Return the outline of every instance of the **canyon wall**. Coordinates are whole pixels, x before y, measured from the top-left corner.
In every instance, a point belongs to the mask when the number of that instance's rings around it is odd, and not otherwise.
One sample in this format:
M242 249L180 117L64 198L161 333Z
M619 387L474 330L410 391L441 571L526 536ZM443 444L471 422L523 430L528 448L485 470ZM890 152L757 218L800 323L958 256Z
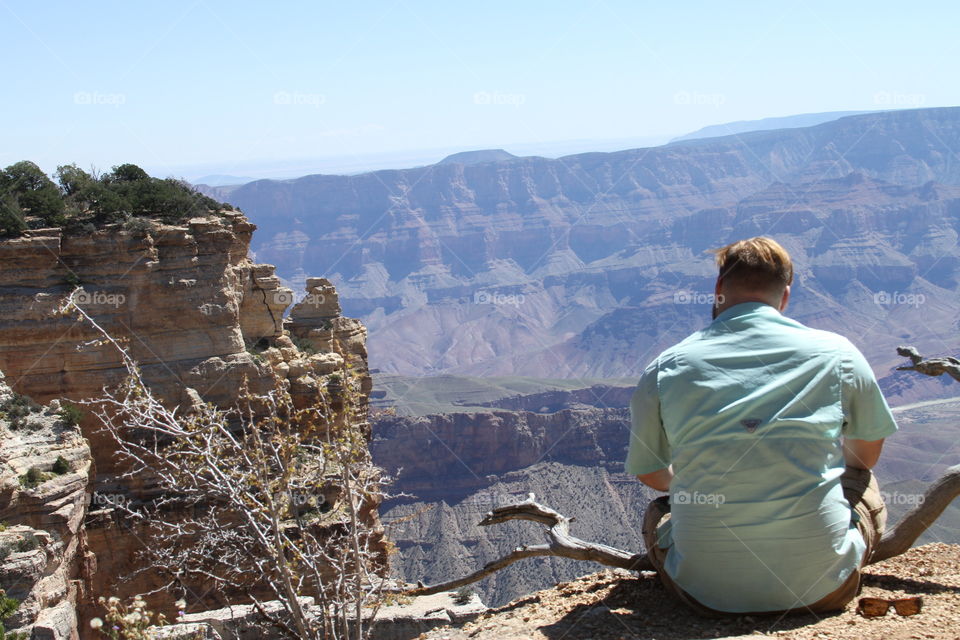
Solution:
M408 581L438 582L465 576L521 545L542 543L547 539L541 525L513 522L487 527L476 526L486 512L495 507L522 500L532 491L539 501L576 520L571 524L571 535L632 551L642 551L641 526L643 511L656 493L622 471L629 439L629 398L633 388L599 386L510 397L493 402L501 408L473 412L409 416L379 415L374 422L372 449L376 463L398 477L393 491L412 495L385 503L381 515L390 538L399 550L392 567ZM875 471L888 509L888 527L916 505L926 488L956 462L949 453L960 435L960 399L954 398L895 411L901 432L888 439ZM519 597L596 570L597 565L558 558L540 558L520 561L473 585L488 605L498 606ZM920 541L960 542L960 504L950 506Z
M575 536L625 549L641 550L640 517L654 493L622 470L629 437L629 411L626 407L631 389L595 387L567 392L557 391L503 399L496 403L511 406L535 406L537 411L496 409L475 412L410 416L379 415L374 422L371 448L375 463L397 477L392 491L410 495L384 503L380 513L388 535L399 551L391 566L407 581L437 582L466 575L523 544L543 543L545 535L539 526L515 521L487 528L476 525L490 509L527 498L528 493L535 493L539 501L575 519L571 532ZM488 605L500 605L514 598L595 570L594 564L557 558L544 558L521 561L472 586Z
M176 225L153 224L148 230L131 231L115 226L78 236L55 229L34 230L19 238L0 241L0 369L13 389L43 403L56 399L80 400L100 397L103 388L118 384L127 374L116 349L75 313L61 313L61 307L72 290L76 302L131 353L151 390L166 404L188 412L196 403L209 402L223 408L234 406L245 384L254 395L273 389L275 376L288 380L295 401L305 403L348 372L361 378L363 404L371 384L366 370L365 330L361 322L341 317L335 291L322 280L311 280L312 289L299 299L286 321L283 312L296 300L292 291L282 286L271 265L256 264L247 257L253 227L241 213L225 212ZM148 541L143 531L117 518L111 505L118 501L148 500L158 489L145 478L121 479L124 468L115 455L111 439L98 430L95 418L88 414L80 425L90 448L91 478L84 488L90 508L83 513L86 575L74 571L81 618L100 613L94 602L99 595L132 595L156 586L157 578L148 574L134 575L141 562L138 555ZM227 604L224 595L196 590L195 599L207 606ZM376 521L376 505L368 505L366 516Z
M56 639L75 637L77 625L76 604L96 564L88 547L84 521L88 500L88 482L92 461L90 448L77 426L60 417L58 400L47 406L36 406L17 413L18 399L0 375L0 511L0 583L8 596L20 602L14 615L4 622L8 629L16 628L35 637Z
M924 353L956 353L955 319L960 311L960 176L953 150L960 147L960 107L868 113L808 127L755 132L610 153L586 153L557 158L470 155L476 162L445 161L429 166L345 176L317 175L282 181L265 180L213 190L213 195L242 207L261 228L252 247L259 259L275 263L284 281L301 283L307 273L324 273L345 299L345 311L362 319L370 331L370 365L387 373L410 375L527 376L542 378L637 378L651 356L709 322L715 270L707 250L750 235L773 235L795 256L797 277L788 314L809 325L846 334L864 351L894 403L943 396L943 384L930 379L903 383L888 377L900 342L917 345Z

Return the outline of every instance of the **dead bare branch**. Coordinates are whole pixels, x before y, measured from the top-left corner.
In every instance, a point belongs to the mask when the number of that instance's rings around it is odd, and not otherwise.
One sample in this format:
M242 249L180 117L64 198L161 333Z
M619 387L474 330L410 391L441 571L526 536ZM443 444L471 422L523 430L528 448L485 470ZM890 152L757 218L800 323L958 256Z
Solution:
M956 358L948 356L941 358L933 358L924 360L917 350L911 346L900 346L896 348L898 354L911 360L912 365L898 367L897 370L907 370L916 371L922 374L935 377L945 374L949 375L955 380L960 382L960 361Z
M882 561L906 552L922 533L927 530L949 505L960 493L960 464L947 469L944 475L931 485L925 493L922 501L902 518L894 527L886 531L869 560L870 564Z
M586 542L569 534L570 519L550 508L536 502L532 493L526 501L497 508L487 514L478 525L488 526L512 520L527 520L541 523L549 528L550 544L520 546L509 554L489 563L479 570L465 577L429 586L418 586L406 592L411 595L427 595L450 590L475 582L521 559L532 557L554 556L593 562L634 571L653 570L653 566L645 553L632 553L597 543Z

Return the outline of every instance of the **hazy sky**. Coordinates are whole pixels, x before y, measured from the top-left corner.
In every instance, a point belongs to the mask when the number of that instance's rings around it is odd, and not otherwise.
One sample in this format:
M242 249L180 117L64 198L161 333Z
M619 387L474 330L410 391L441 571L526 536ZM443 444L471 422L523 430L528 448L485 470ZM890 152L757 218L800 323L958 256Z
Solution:
M6 65L2 87L3 130L0 134L0 166L31 158L48 171L68 162L104 168L127 161L140 164L156 175L187 175L198 170L244 174L259 165L326 156L366 158L408 150L485 148L568 140L639 139L684 134L709 124L809 112L959 105L960 83L956 83L960 42L955 30L960 11L955 2L793 2L489 1L275 2L51 2L0 0L0 40Z

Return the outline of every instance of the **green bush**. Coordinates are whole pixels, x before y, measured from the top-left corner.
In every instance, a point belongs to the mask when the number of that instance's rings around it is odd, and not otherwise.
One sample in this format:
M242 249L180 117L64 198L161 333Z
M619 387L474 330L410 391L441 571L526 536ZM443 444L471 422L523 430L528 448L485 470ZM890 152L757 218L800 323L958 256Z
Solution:
M36 467L30 467L26 473L20 476L19 480L22 486L29 489L34 488L46 480L45 479L43 472Z
M58 166L55 183L33 162L22 161L0 170L0 236L18 236L30 227L61 226L67 234L78 235L89 234L106 224L122 222L133 216L152 218L168 223L180 223L192 217L233 208L199 193L188 183L173 178L161 179L151 177L141 168L133 164L121 164L101 176L92 175L73 164Z
M454 602L459 605L466 605L473 599L474 592L471 588L464 586L457 590L453 598Z
M11 194L0 194L0 235L5 236L19 236L28 226L26 222L21 208L15 196Z
M59 416L63 422L72 427L79 425L84 415L82 410L76 405L69 403L64 403L58 413Z
M317 353L317 350L309 340L290 335L290 337L292 342L298 349L306 354L311 355Z
M153 230L153 223L148 218L140 217L131 217L123 223L123 229L136 235L145 235Z
M66 207L61 193L56 184L34 163L27 161L21 161L5 168L0 174L0 191L15 197L21 209L29 215L38 217L42 225L61 225L66 221L65 214Z
M0 409L9 421L11 429L17 430L27 426L27 418L31 413L39 410L40 406L35 403L30 397L15 393L0 405Z
M19 633L7 634L3 621L12 616L18 608L20 603L16 599L7 597L5 591L0 588L0 640L16 640L22 638L26 638L25 634Z
M72 469L68 461L62 456L58 456L58 457L52 466L52 472L57 475L63 475L67 473Z
M27 552L35 550L39 547L39 543L36 537L32 534L27 534L26 536L15 543L15 548L17 552Z

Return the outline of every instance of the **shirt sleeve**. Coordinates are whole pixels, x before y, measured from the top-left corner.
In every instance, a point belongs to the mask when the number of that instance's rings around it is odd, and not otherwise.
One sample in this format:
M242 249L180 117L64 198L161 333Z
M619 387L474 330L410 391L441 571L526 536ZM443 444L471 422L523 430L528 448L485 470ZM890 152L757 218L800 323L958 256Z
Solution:
M661 419L657 379L657 359L645 370L631 399L630 406L631 420L630 439L625 471L630 474L639 475L653 472L668 467L670 463L670 448Z
M851 344L845 361L845 374L843 378L844 420L843 435L848 438L869 441L879 440L888 437L897 431L898 427L869 364L859 350Z

